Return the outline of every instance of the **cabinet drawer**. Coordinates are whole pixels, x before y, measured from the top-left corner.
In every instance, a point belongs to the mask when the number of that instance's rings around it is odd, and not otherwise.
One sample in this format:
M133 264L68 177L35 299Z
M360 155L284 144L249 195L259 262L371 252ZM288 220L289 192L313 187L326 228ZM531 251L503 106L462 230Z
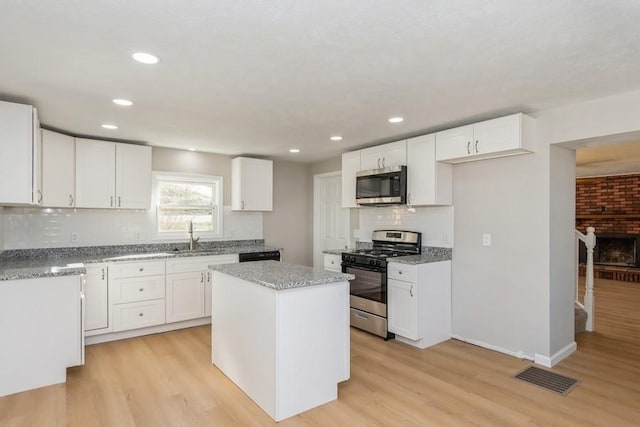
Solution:
M339 271L341 271L342 267L341 266L341 255L328 254L324 254L324 268L328 270Z
M161 300L155 300L123 304L117 304L113 306L113 332L163 324L165 323L165 302L162 298Z
M138 277L110 280L110 293L111 303L119 303L141 301L156 299L165 297L165 275L156 276Z
M165 261L147 261L145 262L119 263L109 264L109 277L112 278L135 277L157 275L165 275Z
M166 274L204 271L208 270L208 265L221 264L238 263L238 254L231 254L229 255L225 255L187 258L170 260L166 262Z
M393 279L417 283L417 266L413 265L394 263L390 262L388 265L387 276L389 279Z

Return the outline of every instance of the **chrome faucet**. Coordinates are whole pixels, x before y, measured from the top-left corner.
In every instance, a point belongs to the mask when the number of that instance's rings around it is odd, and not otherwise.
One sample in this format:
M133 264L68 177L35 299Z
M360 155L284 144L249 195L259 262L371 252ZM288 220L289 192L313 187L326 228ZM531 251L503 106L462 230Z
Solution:
M196 245L195 244L199 241L200 237L194 239L193 234L193 221L191 221L190 220L188 229L189 237L189 250L193 251L194 250Z

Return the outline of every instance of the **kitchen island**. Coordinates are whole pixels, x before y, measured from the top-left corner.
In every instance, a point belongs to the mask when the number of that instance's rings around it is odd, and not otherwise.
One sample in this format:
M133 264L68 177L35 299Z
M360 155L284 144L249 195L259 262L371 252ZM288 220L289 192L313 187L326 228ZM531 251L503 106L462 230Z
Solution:
M350 378L349 289L348 281L354 276L272 261L252 262L210 266L213 271L212 314L212 363L219 369L276 421L281 420L328 402L337 399L337 384Z

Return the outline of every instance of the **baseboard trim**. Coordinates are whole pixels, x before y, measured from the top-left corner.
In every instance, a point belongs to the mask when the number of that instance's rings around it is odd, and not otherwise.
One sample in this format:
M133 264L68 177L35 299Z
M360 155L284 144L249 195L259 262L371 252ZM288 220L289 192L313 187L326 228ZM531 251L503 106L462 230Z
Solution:
M494 351L498 352L521 359L525 359L533 361L534 357L530 355L525 354L522 352L516 352L500 347L493 345L478 340L467 338L453 333L452 338L457 340L465 342L481 347Z
M144 328L96 335L85 337L85 345L90 345L130 338L152 334L165 332L192 327L199 326L211 323L211 317L204 318L196 319L186 321L171 323Z
M550 357L542 355L536 354L534 359L534 363L538 364L545 367L550 368L554 366L577 350L577 345L575 341L570 343Z

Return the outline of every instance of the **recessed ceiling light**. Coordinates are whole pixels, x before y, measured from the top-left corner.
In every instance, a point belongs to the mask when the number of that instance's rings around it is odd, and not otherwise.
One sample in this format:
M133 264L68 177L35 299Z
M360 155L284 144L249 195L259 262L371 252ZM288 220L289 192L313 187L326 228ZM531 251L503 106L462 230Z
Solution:
M197 151L196 148L188 148L188 151L192 151L193 152Z
M387 120L391 123L400 123L404 121L403 117L392 117Z
M340 141L344 138L341 136L335 135L337 136L332 136L331 135L330 140L335 141Z
M300 149L293 148L288 150L290 151L288 152L295 153L299 153L300 151Z
M146 64L154 64L158 63L159 59L155 56L151 54L143 52L137 52L133 54L132 55L133 59L139 62Z
M133 102L129 100L125 99L121 99L117 98L112 100L113 103L122 106L129 106L133 105Z
M106 129L113 130L118 129L118 126L111 124L102 124L101 127Z

